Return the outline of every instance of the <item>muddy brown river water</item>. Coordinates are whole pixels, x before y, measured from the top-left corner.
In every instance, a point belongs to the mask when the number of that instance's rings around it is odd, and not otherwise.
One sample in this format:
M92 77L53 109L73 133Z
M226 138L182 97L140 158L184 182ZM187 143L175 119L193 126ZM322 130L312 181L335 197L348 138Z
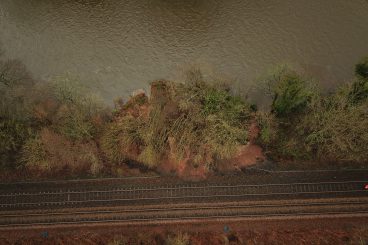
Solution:
M120 95L126 95L139 88L146 88L150 81L161 78L179 78L182 71L194 65L198 66L207 74L222 78L235 80L239 87L247 87L268 69L280 63L287 63L320 80L325 88L330 88L353 77L353 65L363 56L368 54L368 2L364 0L283 0L276 1L252 0L122 0L0 0L0 42L6 57L20 59L37 78L49 79L55 75L68 74L78 77L92 89L99 91L109 100Z

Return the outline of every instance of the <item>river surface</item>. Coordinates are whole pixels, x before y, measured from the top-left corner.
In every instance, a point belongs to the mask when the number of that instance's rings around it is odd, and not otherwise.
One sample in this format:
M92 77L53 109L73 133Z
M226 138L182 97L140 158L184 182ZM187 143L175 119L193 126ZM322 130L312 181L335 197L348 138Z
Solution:
M268 69L278 64L287 63L320 80L325 88L331 88L338 84L351 79L353 75L353 65L362 57L368 54L368 0L171 0L0 0L0 42L6 57L21 60L37 78L48 79L54 76L67 74L78 77L93 90L100 91L105 98L111 101L114 97L127 95L138 88L147 88L150 81L162 78L179 78L182 71L194 66L199 66L206 74L224 79L234 80L240 88L249 86Z

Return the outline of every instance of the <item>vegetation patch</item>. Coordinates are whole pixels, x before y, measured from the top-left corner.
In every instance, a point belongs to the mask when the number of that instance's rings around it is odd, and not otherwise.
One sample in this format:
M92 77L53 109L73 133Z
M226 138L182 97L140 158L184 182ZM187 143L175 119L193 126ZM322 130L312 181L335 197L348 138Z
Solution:
M240 98L232 94L229 88L203 81L188 82L183 84L166 81L158 81L151 84L151 94L149 98L141 94L134 97L119 109L114 119L110 124L102 137L101 143L103 151L110 160L118 163L125 160L131 160L140 162L149 168L155 168L166 159L179 164L185 160L186 164L199 166L204 165L209 168L215 166L218 160L232 157L237 150L239 146L247 143L247 130L250 118L250 106Z
M273 101L270 112L259 112L259 122L261 129L259 141L266 149L268 156L279 161L289 160L294 161L298 160L323 162L346 163L358 165L363 165L367 163L368 155L368 112L368 99L367 80L362 77L360 73L354 81L337 89L333 94L323 94L313 86L313 82L296 75L293 71L284 70L282 74L276 74L267 81L275 84L273 88Z
M0 167L2 171L18 171L31 170L38 175L56 175L62 173L69 175L93 175L108 174L117 169L121 172L133 165L148 169L174 169L179 174L183 173L203 175L213 169L224 170L223 164L233 165L240 152L256 142L260 145L271 160L282 162L306 162L343 164L364 165L368 164L368 61L365 57L355 67L356 77L352 82L341 86L331 93L325 94L319 90L316 82L289 69L283 67L266 78L264 82L271 97L269 110L256 111L256 106L250 104L242 97L236 95L229 85L204 80L199 71L189 72L185 83L178 83L163 80L152 82L150 96L142 92L137 93L125 102L121 99L116 100L114 111L107 108L99 97L91 92L76 79L68 77L57 77L48 82L40 82L33 80L22 64L13 60L0 60L0 157Z

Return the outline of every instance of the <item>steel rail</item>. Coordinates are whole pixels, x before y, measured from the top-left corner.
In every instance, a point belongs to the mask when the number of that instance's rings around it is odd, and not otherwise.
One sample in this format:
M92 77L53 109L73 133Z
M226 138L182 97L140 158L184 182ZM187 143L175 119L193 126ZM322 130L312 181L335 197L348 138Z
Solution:
M174 190L190 189L221 188L225 188L256 187L285 186L292 186L313 185L318 186L332 184L356 184L361 183L363 184L368 183L368 179L364 181L355 181L333 182L313 182L289 183L271 184L249 185L244 184L238 185L214 185L192 186L184 186L168 187L146 188L131 188L127 187L108 190L88 191L72 191L48 192L30 193L32 192L21 192L4 194L0 194L0 197L28 196L47 195L58 195L67 194L102 193L110 193L123 192L146 191Z
M226 208L266 208L289 207L322 206L329 205L327 206L348 205L355 205L368 204L368 200L366 201L354 201L346 202L348 201L336 202L322 202L300 203L272 204L258 204L236 205L228 205L210 206L188 207L184 207L162 208L153 208L131 209L107 210L84 211L70 212L51 212L35 213L13 214L0 214L0 219L3 218L40 216L44 216L46 215L50 216L65 215L71 215L94 214L108 214L130 212L145 212L168 211L178 211L201 210L221 209Z

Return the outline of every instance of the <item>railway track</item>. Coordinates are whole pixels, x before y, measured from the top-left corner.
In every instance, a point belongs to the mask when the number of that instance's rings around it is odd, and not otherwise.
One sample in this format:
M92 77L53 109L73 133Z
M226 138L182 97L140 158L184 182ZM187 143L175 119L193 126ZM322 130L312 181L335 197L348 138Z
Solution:
M225 219L230 218L250 218L273 217L303 216L320 215L331 215L352 214L364 216L368 216L368 198L354 198L347 200L343 199L307 200L300 200L292 202L279 201L245 202L236 202L204 204L200 204L192 205L188 204L172 205L168 207L152 206L145 206L126 208L119 207L111 209L92 209L80 211L75 211L68 209L57 212L44 210L20 213L6 213L0 215L0 228L32 226L79 224L108 223L129 223L134 222L138 223L151 222L181 220Z
M185 202L200 201L235 199L276 198L285 198L307 196L313 197L320 196L363 195L367 195L367 191L363 187L367 181L347 181L345 182L294 183L281 184L247 185L248 184L226 185L209 185L201 183L194 183L183 185L151 186L126 186L122 187L96 190L88 190L74 189L46 191L39 192L35 191L23 192L0 193L0 210L51 207L59 208L64 207L91 206L111 204L116 205L129 205L139 203Z
M81 224L112 222L152 222L182 220L218 219L239 218L306 216L317 215L361 215L368 216L368 191L363 188L367 181L336 181L330 182L293 183L252 185L240 183L234 184L215 184L201 183L135 186L122 185L122 186L91 189L85 188L64 189L44 191L31 190L19 192L0 191L0 228L42 225Z

